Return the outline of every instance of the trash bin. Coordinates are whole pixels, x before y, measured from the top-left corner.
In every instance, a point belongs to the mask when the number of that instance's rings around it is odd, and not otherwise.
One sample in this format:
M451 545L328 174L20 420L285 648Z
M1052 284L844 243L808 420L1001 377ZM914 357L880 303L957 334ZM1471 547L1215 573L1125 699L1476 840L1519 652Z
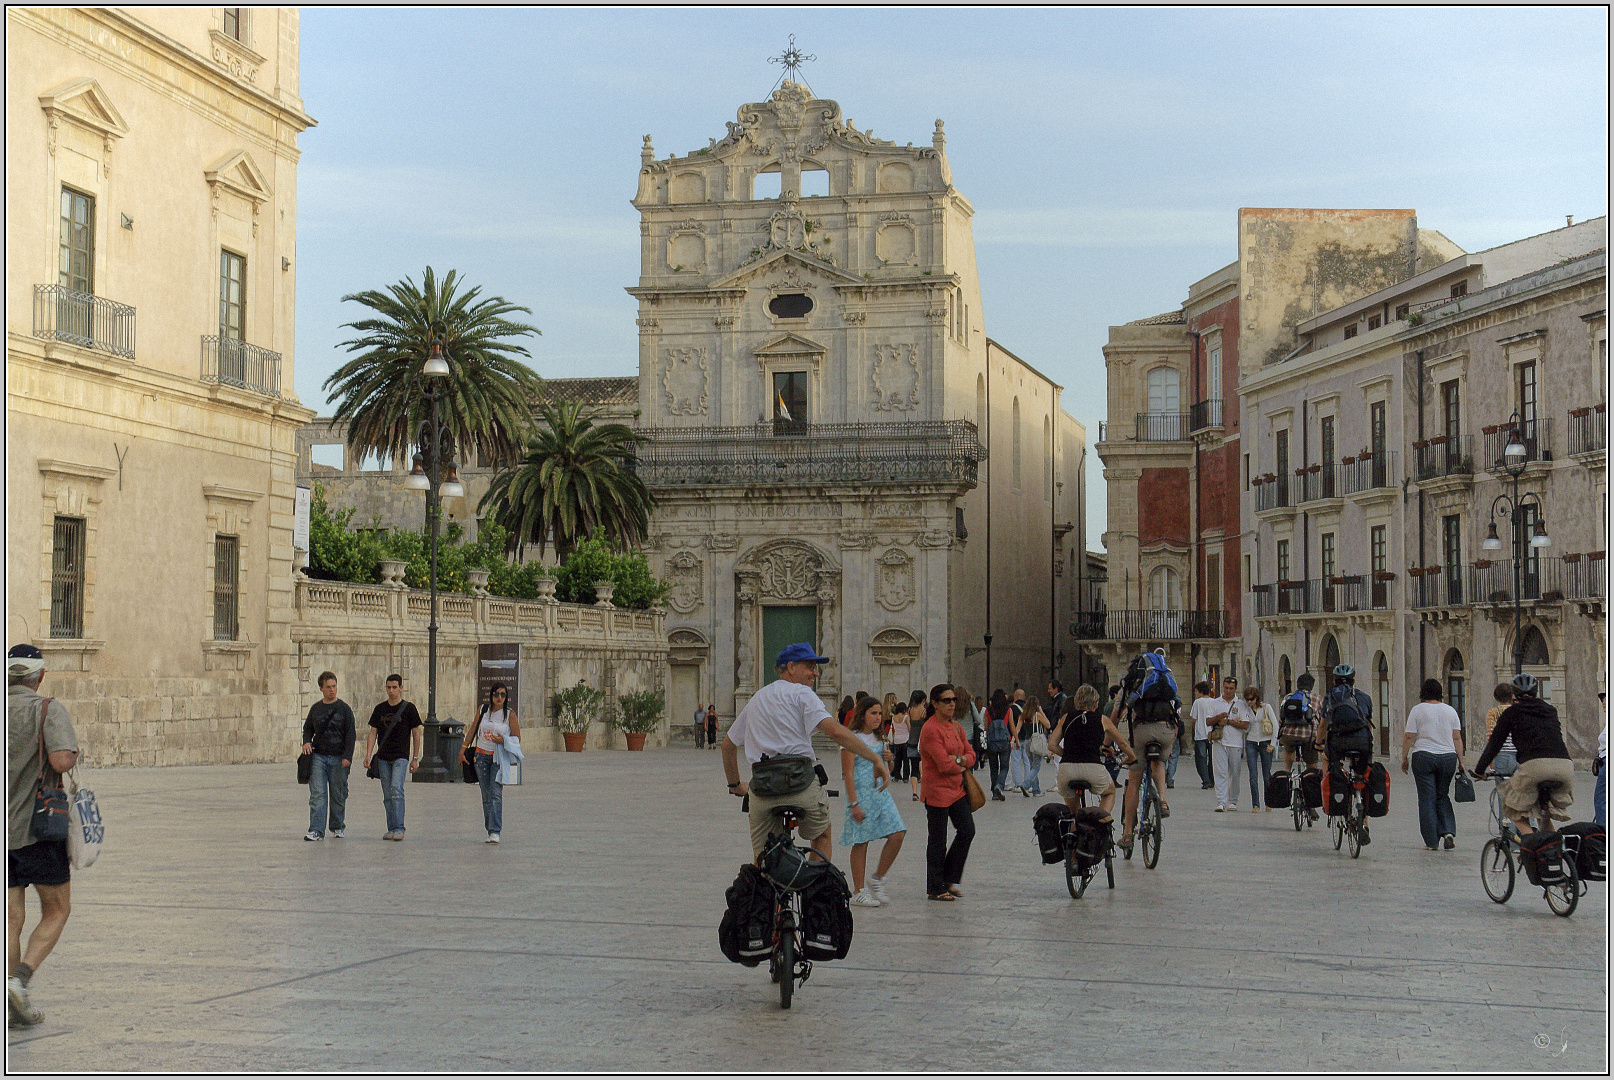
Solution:
M438 745L439 757L447 774L444 783L463 783L462 767L459 758L460 747L463 742L465 733L465 725L451 717L438 722Z

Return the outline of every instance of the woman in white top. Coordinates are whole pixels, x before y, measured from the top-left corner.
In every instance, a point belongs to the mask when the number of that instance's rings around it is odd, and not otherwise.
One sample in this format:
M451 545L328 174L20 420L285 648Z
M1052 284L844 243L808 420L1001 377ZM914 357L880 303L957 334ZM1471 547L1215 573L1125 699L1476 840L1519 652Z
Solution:
M482 706L477 721L469 731L462 747L462 758L473 762L482 796L485 826L487 833L486 843L500 843L502 830L502 785L498 780L498 769L493 749L510 737L520 739L520 729L514 709L506 707L507 689L503 684L494 684L490 690L489 702Z
M1421 702L1410 711L1405 724L1402 771L1412 773L1418 792L1420 830L1427 850L1436 850L1437 841L1443 840L1445 849L1454 849L1455 815L1449 796L1449 789L1456 771L1461 767L1463 748L1461 718L1452 707L1443 703L1441 684L1437 679L1425 679L1421 689Z
M1277 719L1270 704L1263 701L1259 686L1250 685L1246 688L1242 696L1244 701L1243 718L1250 722L1245 734L1244 748L1249 775L1252 813L1262 809L1265 787L1270 778L1274 756L1274 741L1277 729ZM1259 782L1257 778L1258 765L1260 774ZM1268 813L1271 806L1264 806Z

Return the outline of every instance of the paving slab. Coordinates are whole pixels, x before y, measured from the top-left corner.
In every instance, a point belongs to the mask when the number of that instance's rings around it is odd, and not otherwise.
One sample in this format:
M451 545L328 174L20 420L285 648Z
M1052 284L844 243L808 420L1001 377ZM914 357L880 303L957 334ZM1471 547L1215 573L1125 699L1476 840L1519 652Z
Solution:
M817 965L786 1013L764 971L728 964L716 945L724 891L750 850L739 802L725 794L718 753L682 747L635 753L602 751L529 757L523 786L506 788L504 843L485 845L477 789L461 785L409 785L407 841L388 843L378 784L354 770L346 839L306 843L307 789L294 784L292 764L102 770L89 776L109 826L100 862L76 876L69 927L33 984L45 1023L9 1034L10 1071L1042 1071L1414 1070L1607 1072L1607 886L1594 884L1572 918L1557 918L1523 881L1506 906L1487 900L1477 874L1486 802L1458 805L1458 849L1427 853L1418 835L1413 784L1396 773L1390 811L1357 861L1333 849L1321 826L1296 834L1286 812L1214 814L1212 792L1175 788L1158 869L1118 859L1113 892L1099 878L1082 900L1069 899L1061 867L1040 864L1029 821L1040 800L1017 797L982 808L960 903L924 899L924 812L903 790L897 804L911 831L891 877L892 906L855 910L856 938L847 960ZM1577 818L1589 817L1591 776L1579 774Z

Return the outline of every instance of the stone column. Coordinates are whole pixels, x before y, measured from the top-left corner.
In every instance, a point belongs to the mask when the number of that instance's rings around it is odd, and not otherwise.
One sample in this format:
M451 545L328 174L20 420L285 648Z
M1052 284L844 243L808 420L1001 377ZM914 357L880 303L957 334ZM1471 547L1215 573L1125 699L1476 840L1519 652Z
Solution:
M742 570L737 572L738 583L736 598L736 693L748 695L756 690L756 643L760 574L754 570Z
M839 614L840 572L835 570L820 570L820 584L816 595L819 605L819 614L822 642L815 643L821 654L830 657L833 663L819 688L821 693L826 692L838 697L841 686L846 679L846 657L840 654Z

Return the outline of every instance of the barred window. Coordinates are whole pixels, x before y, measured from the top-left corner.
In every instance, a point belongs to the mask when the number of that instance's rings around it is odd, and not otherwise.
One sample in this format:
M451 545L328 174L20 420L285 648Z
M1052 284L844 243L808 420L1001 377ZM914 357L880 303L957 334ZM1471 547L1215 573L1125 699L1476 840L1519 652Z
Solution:
M86 519L59 516L54 519L52 565L51 604L51 638L83 638Z
M219 535L215 539L214 641L237 641L239 611L239 537Z

